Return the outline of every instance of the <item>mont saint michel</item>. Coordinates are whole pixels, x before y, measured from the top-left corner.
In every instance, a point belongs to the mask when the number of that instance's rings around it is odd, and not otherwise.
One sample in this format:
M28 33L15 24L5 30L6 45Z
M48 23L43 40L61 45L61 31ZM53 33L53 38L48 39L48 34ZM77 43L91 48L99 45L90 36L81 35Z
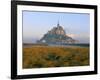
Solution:
M23 37L22 46L22 66L20 66L24 69L31 69L50 68L56 68L56 67L60 69L59 67L70 67L89 66L90 64L90 48L89 44L90 38L89 39L90 34L89 30L90 30L89 24L90 22L90 18L88 14L78 14L70 13L64 12L66 13L60 12L53 12L29 11L23 11L23 28L22 32ZM60 16L60 20L59 18ZM34 74L34 71L33 72Z
M80 47L76 46L79 44L75 44L77 41L71 37L67 35L63 27L63 26L60 25L58 21L58 23L57 26L52 28L51 30L47 31L47 33L46 33L35 43L29 44L24 44L24 47L25 45L28 47L26 47L23 48L24 52L23 57L24 55L23 60L23 67L24 69L31 68L37 68L54 67L61 67L76 66L80 66L89 65L89 48L87 47ZM81 46L80 43L79 46ZM26 45L30 45L28 46Z
M76 40L75 40L71 37L67 35L63 27L63 25L62 27L59 23L59 20L58 23L56 27L54 27L45 34L43 36L40 40L37 41L37 43L41 43L54 44L73 44L77 42Z

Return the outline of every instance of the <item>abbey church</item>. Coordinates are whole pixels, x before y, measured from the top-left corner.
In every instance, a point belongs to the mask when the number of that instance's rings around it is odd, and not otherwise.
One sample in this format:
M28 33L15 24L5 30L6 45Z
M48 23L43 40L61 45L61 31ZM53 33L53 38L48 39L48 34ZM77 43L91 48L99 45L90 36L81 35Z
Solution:
M54 27L45 34L43 36L38 42L42 43L53 44L68 44L71 43L69 44L74 43L77 41L73 39L69 36L68 36L62 26L60 26L59 21L56 27Z
M59 24L58 22L57 27L55 27L49 31L47 32L50 34L55 34L62 35L66 35L66 34L63 28L61 28L63 27L59 25Z

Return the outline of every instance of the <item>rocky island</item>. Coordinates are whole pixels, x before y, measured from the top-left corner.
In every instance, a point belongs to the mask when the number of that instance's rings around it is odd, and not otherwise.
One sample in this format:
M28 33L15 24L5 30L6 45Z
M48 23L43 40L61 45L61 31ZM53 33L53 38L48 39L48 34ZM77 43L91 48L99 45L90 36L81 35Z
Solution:
M37 43L41 43L52 44L72 44L76 42L77 41L72 38L73 37L68 36L62 26L60 26L59 21L56 27L54 27L45 34L43 36L40 40L37 41Z

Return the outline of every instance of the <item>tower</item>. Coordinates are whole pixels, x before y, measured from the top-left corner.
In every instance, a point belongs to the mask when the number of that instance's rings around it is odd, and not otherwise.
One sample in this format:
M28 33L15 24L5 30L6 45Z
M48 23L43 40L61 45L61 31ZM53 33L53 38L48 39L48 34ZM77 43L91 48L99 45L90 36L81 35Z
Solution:
M59 24L59 19L58 22L57 27L61 26Z

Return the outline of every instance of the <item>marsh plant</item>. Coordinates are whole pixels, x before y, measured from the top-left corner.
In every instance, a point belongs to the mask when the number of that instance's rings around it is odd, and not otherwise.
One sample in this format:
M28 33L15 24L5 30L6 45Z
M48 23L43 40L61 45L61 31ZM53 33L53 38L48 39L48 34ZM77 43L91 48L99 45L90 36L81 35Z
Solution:
M88 48L82 47L69 47L71 48L67 47L52 47L40 46L40 47L24 48L23 51L23 68L38 68L53 67L62 67L77 66L84 66L89 65L89 48L87 47Z

